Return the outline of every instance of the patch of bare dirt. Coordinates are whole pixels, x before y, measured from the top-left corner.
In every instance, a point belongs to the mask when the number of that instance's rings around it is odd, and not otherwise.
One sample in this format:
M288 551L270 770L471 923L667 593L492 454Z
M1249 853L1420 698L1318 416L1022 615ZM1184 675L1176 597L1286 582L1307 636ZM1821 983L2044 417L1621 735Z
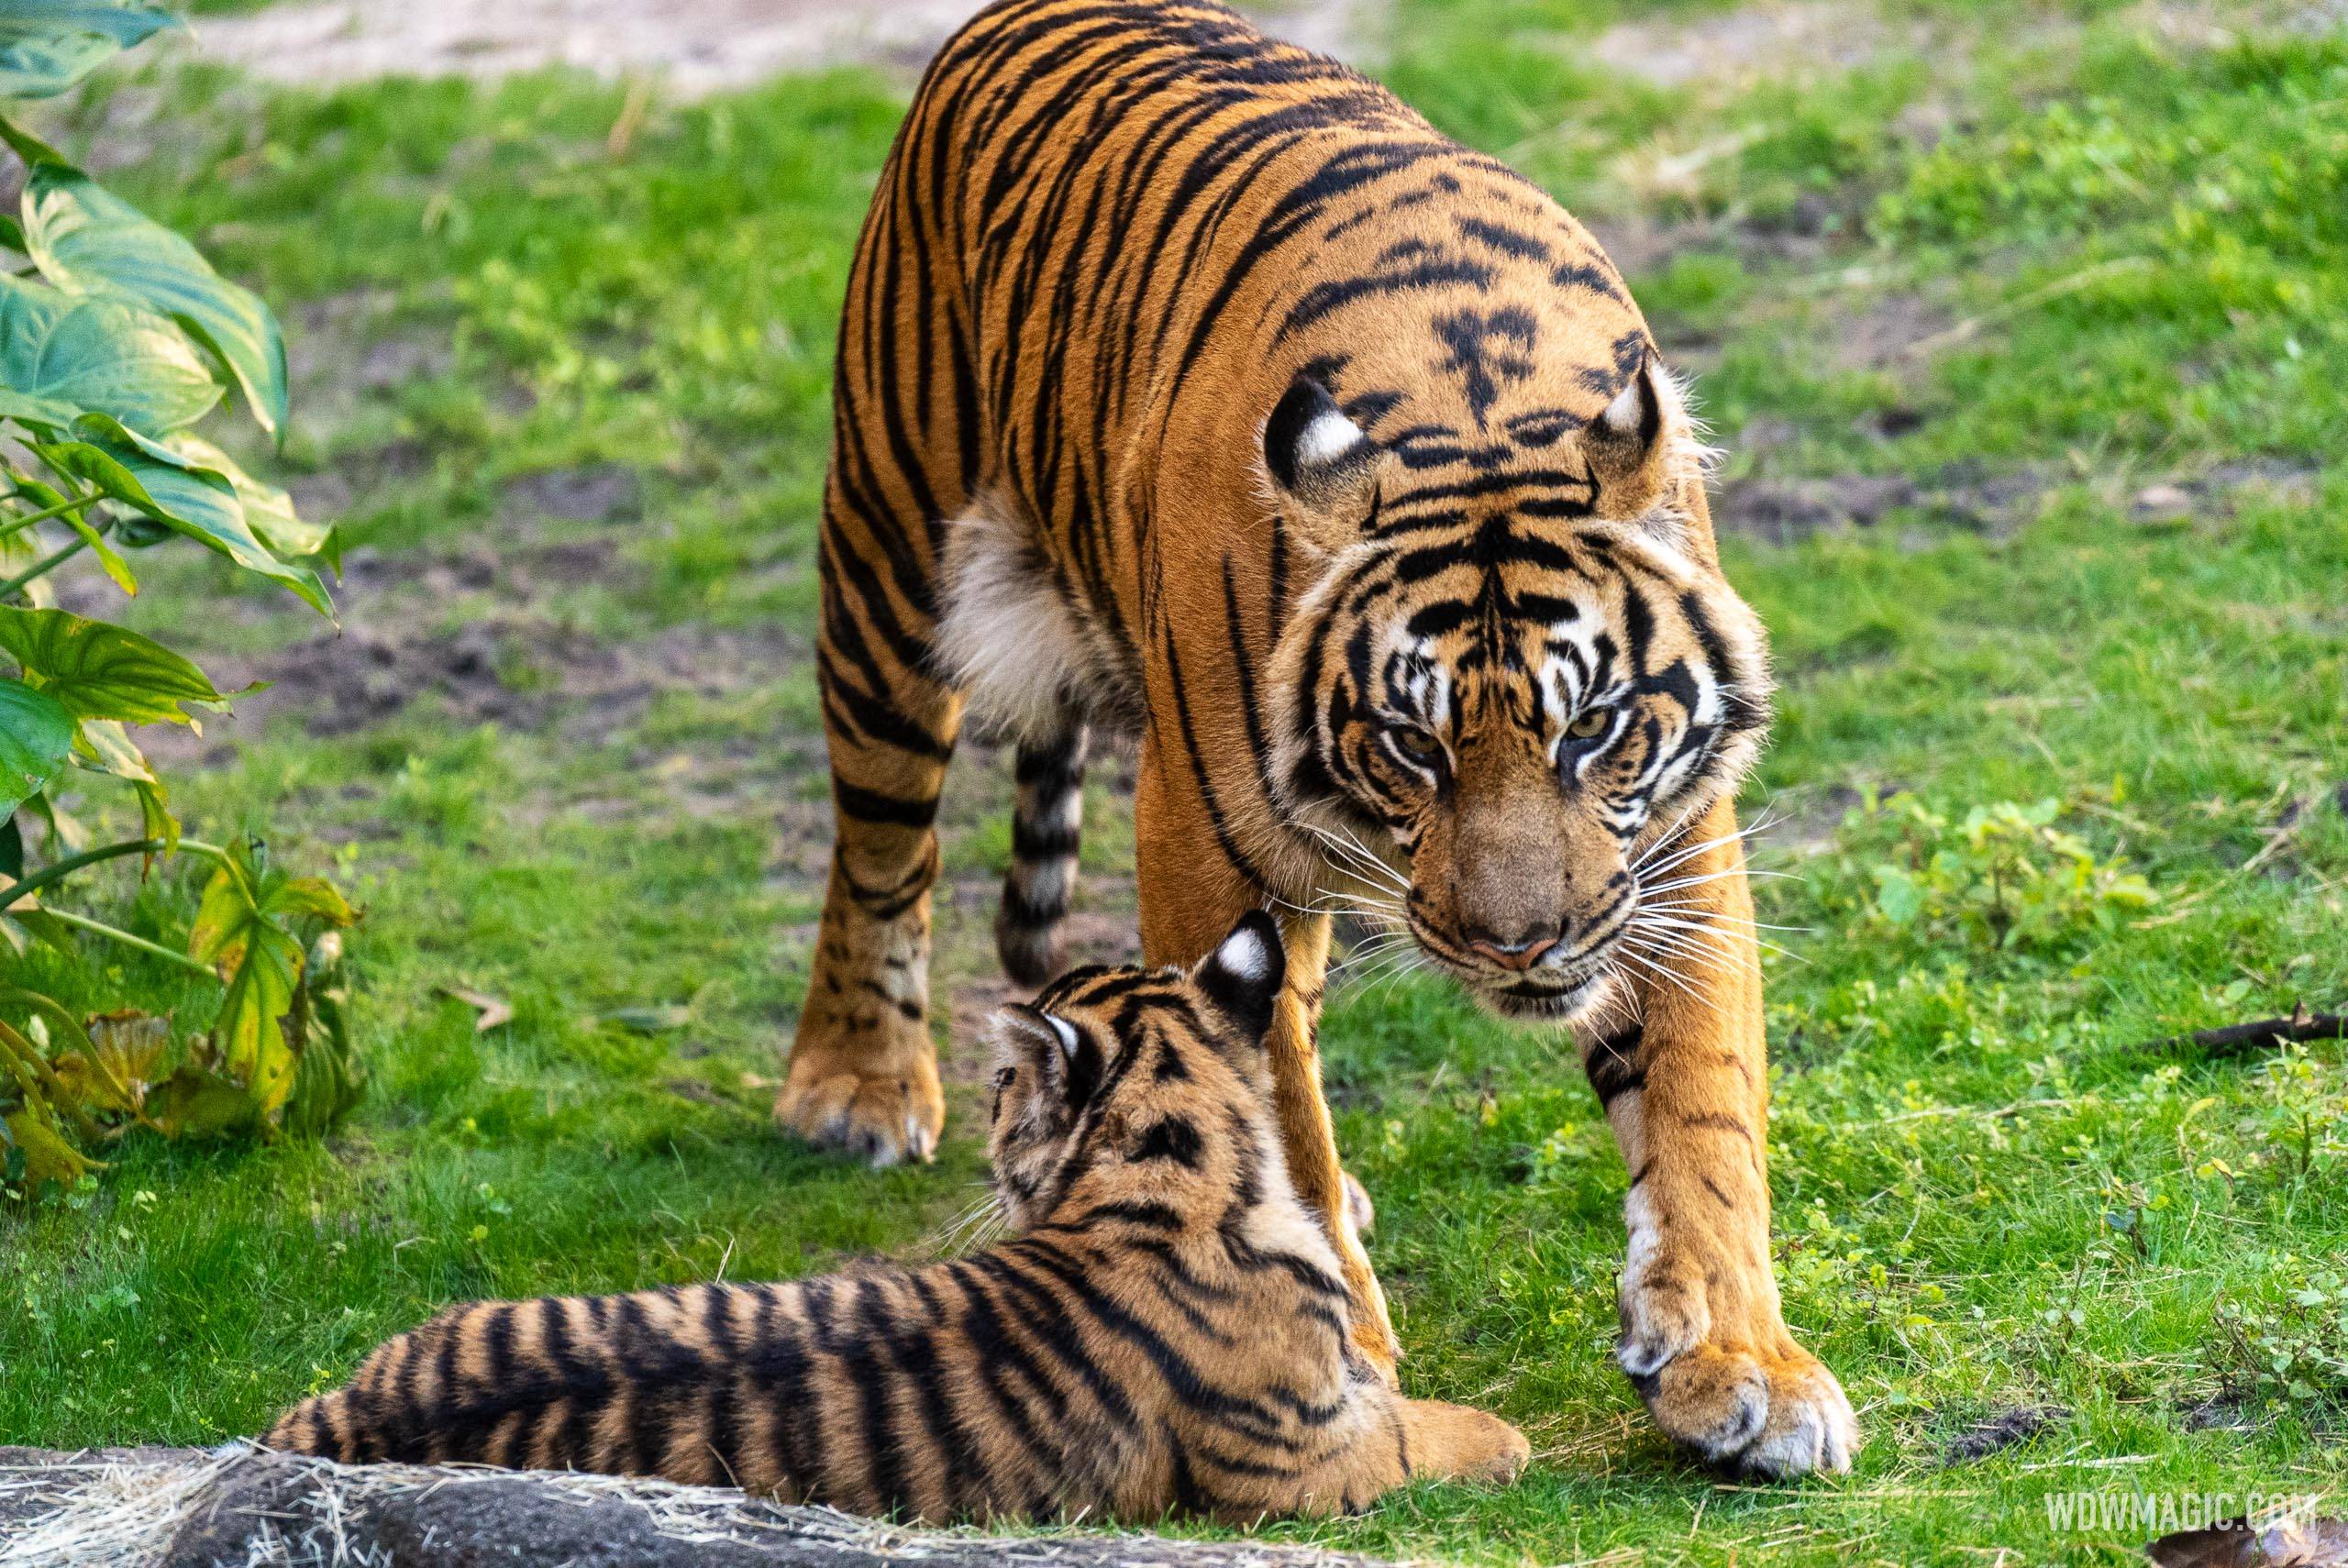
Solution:
M241 68L265 79L317 85L388 76L504 76L559 64L610 77L657 77L673 96L692 97L748 85L780 72L851 62L914 70L979 6L977 0L872 0L850 6L803 0L507 0L490 6L469 0L307 0L235 16L205 18L196 31L196 57ZM1255 15L1268 31L1326 51L1350 56L1363 35L1365 0L1261 7Z
M544 516L590 523L632 520L642 513L641 479L636 469L623 463L607 462L540 471L513 480L504 490L507 506Z
M1994 533L2010 530L2035 513L2039 500L2053 481L2043 473L2029 469L1996 474L1946 473L1938 476L1870 475L1740 479L1723 483L1714 501L1714 516L1721 528L1781 544L1819 533L1876 527L1899 513L1911 513L1937 522Z
M1667 87L1850 70L1913 38L1915 28L1901 28L1869 6L1846 0L1764 0L1694 18L1667 17L1618 23L1589 45L1591 55L1607 67Z
M399 620L347 621L343 628L246 661L213 660L233 685L266 680L267 688L238 700L234 716L214 723L205 737L155 730L149 749L163 761L182 765L218 759L229 738L282 712L296 715L308 734L322 738L348 735L381 725L425 696L436 697L457 722L537 732L559 721L565 738L586 742L628 724L661 692L684 690L714 695L782 680L809 656L803 637L779 629L753 634L694 626L675 627L639 641L614 643L527 614L490 618L442 631Z
M1782 544L1820 533L1873 528L1903 514L2002 536L2034 518L2047 492L2066 480L2057 471L2035 466L1996 472L1962 465L1922 475L1751 476L1723 481L1715 493L1712 511L1718 528ZM2232 515L2245 501L2259 499L2305 505L2316 499L2321 471L2312 464L2286 459L2246 459L2128 489L2115 485L2107 499L2126 508L2132 521L2145 526L2182 525ZM1764 451L1779 442L1781 432L1765 427L1739 445Z
M1976 1462L2030 1441L2070 1419L2071 1411L2058 1407L2023 1406L1999 1410L1953 1435L1944 1446L1944 1462L1952 1465Z

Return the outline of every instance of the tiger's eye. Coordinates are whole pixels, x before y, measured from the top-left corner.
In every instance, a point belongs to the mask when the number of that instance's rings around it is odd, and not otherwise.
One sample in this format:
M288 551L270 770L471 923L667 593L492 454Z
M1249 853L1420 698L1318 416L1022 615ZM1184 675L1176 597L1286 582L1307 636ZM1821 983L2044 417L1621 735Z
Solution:
M1592 708L1582 712L1567 724L1565 733L1568 738L1583 741L1593 740L1605 734L1613 723L1612 710L1605 708Z
M1396 742L1406 755L1419 761L1432 761L1443 755L1442 744L1431 734L1422 730L1403 728L1394 731Z

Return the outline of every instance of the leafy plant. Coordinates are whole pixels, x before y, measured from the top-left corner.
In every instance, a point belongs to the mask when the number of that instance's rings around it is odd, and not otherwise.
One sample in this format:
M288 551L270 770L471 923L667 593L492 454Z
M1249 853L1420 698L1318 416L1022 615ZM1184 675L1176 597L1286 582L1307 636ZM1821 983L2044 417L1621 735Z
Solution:
M2281 1405L2348 1412L2348 1277L2335 1269L2312 1269L2276 1300L2222 1300L2216 1310L2219 1339L2214 1356L2239 1391Z
M1957 945L2053 954L2139 915L2157 902L2157 893L2144 878L2057 824L2062 806L2052 799L2027 804L2004 801L1973 807L1954 818L1910 794L1866 802L1844 824L1845 869L1862 869L1870 886L1859 899L1860 911L1879 932L1933 946Z
M349 1105L360 1081L344 1031L338 929L357 917L328 883L274 872L258 847L221 847L183 836L165 788L129 733L138 723L195 724L230 701L193 661L141 634L55 607L51 574L85 555L126 595L139 591L130 556L175 537L189 539L332 613L315 560L335 558L332 530L301 520L284 491L258 480L192 428L234 392L263 432L282 439L287 411L286 352L277 323L259 296L220 277L192 244L109 193L39 138L0 114L0 138L25 165L19 217L0 217L0 244L24 258L0 282L0 938L17 955L43 941L86 967L85 938L125 944L218 981L224 992L210 1028L175 1044L169 1021L122 1011L83 1021L53 999L10 984L0 991L0 1175L31 1191L85 1174L94 1147L137 1125L170 1135L323 1127ZM137 0L0 0L0 101L53 96L172 19ZM194 856L213 863L184 954L52 902L67 878L89 866L128 856ZM59 800L78 772L126 786L140 814L138 836L98 845ZM27 850L38 839L50 858L34 867Z

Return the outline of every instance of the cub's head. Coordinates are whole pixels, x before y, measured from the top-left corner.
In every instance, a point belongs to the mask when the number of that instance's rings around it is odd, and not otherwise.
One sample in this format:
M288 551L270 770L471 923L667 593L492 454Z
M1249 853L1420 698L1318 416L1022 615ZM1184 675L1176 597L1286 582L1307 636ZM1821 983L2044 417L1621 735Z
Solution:
M1261 425L1262 488L1321 571L1284 626L1262 705L1277 805L1335 846L1328 864L1434 960L1507 1016L1570 1019L1603 999L1640 900L1639 854L1733 789L1757 752L1769 712L1767 649L1758 619L1722 580L1707 531L1692 526L1702 458L1679 392L1636 324L1579 364L1545 362L1530 323L1512 337L1479 321L1475 376L1442 374L1449 361L1379 349L1311 366L1280 394Z
M1105 1185L1178 1218L1191 1197L1228 1191L1244 1175L1280 1157L1270 1122L1268 1066L1264 1043L1284 974L1285 957L1277 926L1268 916L1253 912L1194 968L1087 967L1069 972L1028 1004L1002 1008L989 1023L994 1060L989 1145L999 1204L1012 1230L1023 1231L1047 1219L1082 1182L1091 1193Z

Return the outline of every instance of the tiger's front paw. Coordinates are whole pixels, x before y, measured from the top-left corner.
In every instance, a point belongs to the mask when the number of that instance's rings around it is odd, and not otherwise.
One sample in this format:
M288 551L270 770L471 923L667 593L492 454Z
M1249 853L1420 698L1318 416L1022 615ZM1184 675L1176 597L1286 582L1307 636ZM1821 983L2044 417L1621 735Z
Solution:
M825 1052L795 1051L787 1080L774 1109L780 1125L816 1145L839 1149L879 1168L933 1159L943 1126L944 1104L934 1061L919 1056L894 1071L873 1071L828 1059Z
M1692 1266L1683 1260L1636 1253L1619 1298L1623 1331L1617 1357L1661 1430L1714 1464L1764 1478L1786 1478L1817 1471L1847 1472L1860 1444L1855 1417L1837 1379L1819 1360L1796 1345L1775 1318L1774 1291L1726 1291L1732 1309L1759 1297L1772 1304L1758 1332L1746 1333L1725 1313L1716 1315L1711 1297L1723 1265Z
M1798 1347L1777 1357L1700 1343L1651 1373L1630 1375L1659 1429L1712 1463L1747 1474L1775 1480L1817 1472L1847 1473L1860 1443L1855 1418L1839 1382L1821 1362Z

